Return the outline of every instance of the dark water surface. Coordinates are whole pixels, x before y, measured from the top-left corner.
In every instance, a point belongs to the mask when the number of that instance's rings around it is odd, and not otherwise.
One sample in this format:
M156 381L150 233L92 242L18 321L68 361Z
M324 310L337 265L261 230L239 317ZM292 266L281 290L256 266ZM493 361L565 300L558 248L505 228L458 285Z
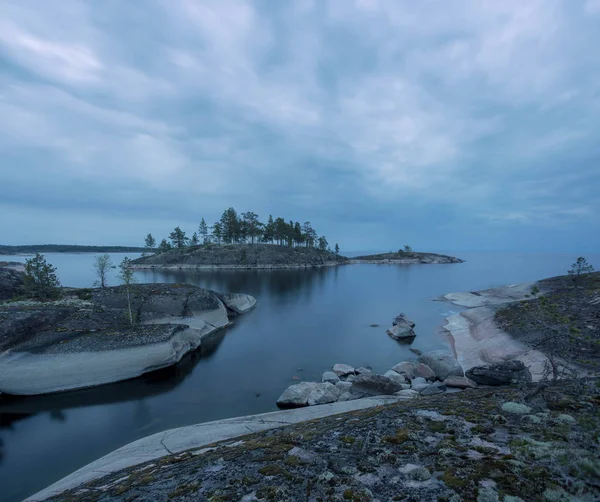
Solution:
M339 362L356 366L369 365L376 371L385 371L401 360L414 358L407 345L399 344L386 335L385 330L398 313L403 312L416 322L417 337L411 347L426 350L448 347L443 331L444 317L459 309L449 304L430 300L448 292L472 290L528 281L565 273L576 256L568 254L484 253L460 253L466 263L446 265L358 265L306 270L240 271L145 271L136 273L139 282L186 282L223 292L243 292L254 296L260 301L253 311L236 319L233 326L216 334L198 351L189 355L176 367L129 381L88 390L38 397L0 399L0 501L20 500L103 455L131 441L167 429L223 418L277 410L275 402L282 391L297 378L319 381L322 372ZM88 288L93 282L92 255L48 254L47 259L54 264L64 285ZM600 255L587 255L588 260L598 268L600 264ZM24 262L25 257L0 257ZM119 262L124 255L113 255L113 261ZM115 284L116 269L110 280Z

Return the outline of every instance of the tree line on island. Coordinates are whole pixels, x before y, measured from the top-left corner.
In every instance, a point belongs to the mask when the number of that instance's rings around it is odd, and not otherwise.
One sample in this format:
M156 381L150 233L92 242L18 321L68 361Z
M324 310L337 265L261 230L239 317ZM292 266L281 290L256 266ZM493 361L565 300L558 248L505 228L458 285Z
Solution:
M325 236L319 236L308 221L303 224L291 220L287 222L281 217L273 218L271 214L266 223L261 222L258 215L251 211L238 214L234 208L230 207L224 211L219 221L209 226L203 217L197 229L190 237L178 226L169 234L168 238L163 238L158 245L156 239L149 233L145 239L145 246L148 251L161 253L171 250L210 244L251 244L260 243L294 247L301 247L316 248L322 251L332 251ZM336 242L334 249L335 255L339 254L339 246Z

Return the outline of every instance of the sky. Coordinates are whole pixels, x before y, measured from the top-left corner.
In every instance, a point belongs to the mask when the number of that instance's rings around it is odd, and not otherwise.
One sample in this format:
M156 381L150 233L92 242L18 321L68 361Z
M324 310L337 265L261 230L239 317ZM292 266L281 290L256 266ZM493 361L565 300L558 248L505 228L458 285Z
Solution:
M600 0L409 1L395 0L278 1L208 0L0 0L0 244L64 243L141 245L148 231L160 240L178 224L191 235L202 217L214 223L226 207L303 222L310 220L317 231L345 250L395 250L406 244L423 251L538 251L595 252L600 246Z

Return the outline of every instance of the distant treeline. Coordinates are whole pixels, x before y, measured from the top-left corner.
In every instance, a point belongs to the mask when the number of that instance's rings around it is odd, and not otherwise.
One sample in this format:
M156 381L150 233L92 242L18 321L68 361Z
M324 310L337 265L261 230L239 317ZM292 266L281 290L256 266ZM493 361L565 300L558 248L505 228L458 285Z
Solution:
M65 245L46 244L42 245L26 245L16 246L0 245L0 254L9 255L27 253L77 253L81 252L90 253L107 253L142 252L146 251L146 248L129 246L97 246L75 245Z
M246 243L253 244L257 242L293 247L299 246L317 248L323 251L330 250L329 243L324 235L319 236L308 221L303 223L286 220L280 217L274 218L270 215L266 223L260 221L258 215L251 211L238 214L234 208L230 207L224 211L220 219L212 225L208 225L203 217L197 229L190 237L178 226L164 239L158 245L156 240L150 233L145 237L146 250L165 252L171 249L178 249L212 243L217 244ZM335 254L339 253L339 247L336 243L335 248Z

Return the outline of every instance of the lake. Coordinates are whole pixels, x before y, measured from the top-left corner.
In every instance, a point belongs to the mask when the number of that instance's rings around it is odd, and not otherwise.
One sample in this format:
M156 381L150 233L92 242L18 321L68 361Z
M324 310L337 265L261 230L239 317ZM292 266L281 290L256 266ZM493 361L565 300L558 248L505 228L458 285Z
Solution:
M415 358L409 347L424 351L449 347L443 330L444 317L460 310L451 304L431 300L449 292L481 289L564 274L577 256L573 254L531 253L456 253L466 263L439 265L350 265L307 270L215 271L137 271L138 282L185 282L222 292L249 293L258 299L258 306L249 313L235 319L234 325L212 336L197 352L190 354L177 366L133 380L86 390L39 397L0 399L0 498L7 502L20 500L103 455L131 441L166 429L224 418L276 410L276 400L286 387L299 379L319 382L321 373L337 363L371 367L378 372L383 372L402 360ZM58 275L64 286L90 287L94 281L92 265L94 254L47 254L46 259L58 268ZM411 345L403 345L391 339L385 332L394 317L402 312L416 322L417 337ZM600 254L586 255L597 270L600 266ZM25 256L0 256L0 260L25 261ZM116 284L116 269L111 271L108 284ZM113 262L119 263L124 255L113 254Z

